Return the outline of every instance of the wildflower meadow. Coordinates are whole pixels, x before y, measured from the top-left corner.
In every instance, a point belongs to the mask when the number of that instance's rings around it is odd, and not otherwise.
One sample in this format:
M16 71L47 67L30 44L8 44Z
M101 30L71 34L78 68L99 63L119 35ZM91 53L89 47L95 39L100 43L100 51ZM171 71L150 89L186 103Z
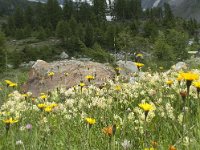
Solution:
M92 79L96 78L92 75L86 76L87 82L80 82L77 86L67 89L64 87L59 87L53 91L40 93L39 97L34 97L31 92L24 93L20 92L20 85L11 79L0 82L0 92L2 103L0 110L0 149L5 150L95 150L200 150L200 104L199 93L200 91L199 70L188 70L180 71L170 70L166 72L157 71L159 72L138 72L131 75L132 81L127 83L126 77L120 75L116 76L114 80L107 81L102 86L96 86ZM51 72L49 76L52 80L55 73ZM121 71L121 68L116 69Z

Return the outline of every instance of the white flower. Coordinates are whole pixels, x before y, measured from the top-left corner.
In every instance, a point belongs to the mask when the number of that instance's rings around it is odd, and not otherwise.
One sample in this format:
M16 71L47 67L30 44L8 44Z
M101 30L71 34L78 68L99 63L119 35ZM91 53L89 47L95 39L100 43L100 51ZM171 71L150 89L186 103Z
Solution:
M179 114L178 119L178 121L181 125L183 121L183 113Z
M130 120L134 120L135 117L134 114L135 116L134 112L132 112L128 114L128 119Z
M27 128L25 126L21 126L20 129L20 131L23 131Z
M129 142L126 138L121 144L124 149L125 150L129 149L130 147L131 149L132 144L131 146L130 140Z
M16 141L16 145L23 145L23 142L21 140L17 140L19 141Z

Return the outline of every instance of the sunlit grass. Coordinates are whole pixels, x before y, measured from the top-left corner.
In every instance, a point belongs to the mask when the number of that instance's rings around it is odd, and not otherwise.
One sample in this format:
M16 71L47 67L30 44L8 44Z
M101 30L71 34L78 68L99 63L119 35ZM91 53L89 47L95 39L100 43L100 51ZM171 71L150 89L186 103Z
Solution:
M0 125L0 149L56 149L60 150L65 149L80 150L97 149L101 150L110 149L114 150L129 149L141 150L154 148L160 150L174 149L191 150L200 149L200 115L199 117L200 103L197 91L198 85L196 82L190 85L190 94L187 93L187 82L183 79L178 81L179 72L172 71L167 73L159 71L158 73L145 72L140 75L134 75L135 82L131 83L123 82L123 76L117 77L115 81L107 81L102 88L95 87L93 79L86 83L81 83L67 90L63 88L58 89L49 93L42 93L37 98L33 98L30 93L20 93L17 91L18 87L9 87L3 79L1 82L1 99L5 100L1 107L0 116L1 120ZM7 80L21 84L25 77L12 78L12 76L8 76ZM6 119L12 118L14 123L6 124ZM199 70L191 70L196 74L200 74Z

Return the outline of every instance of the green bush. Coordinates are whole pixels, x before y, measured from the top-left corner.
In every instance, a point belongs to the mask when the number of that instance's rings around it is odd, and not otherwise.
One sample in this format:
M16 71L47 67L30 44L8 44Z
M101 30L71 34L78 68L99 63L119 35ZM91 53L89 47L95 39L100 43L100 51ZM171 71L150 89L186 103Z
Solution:
M98 44L94 44L93 48L91 49L89 48L85 48L83 52L84 54L85 55L92 59L94 59L94 60L102 63L109 62L113 62L114 58L107 52L101 48Z

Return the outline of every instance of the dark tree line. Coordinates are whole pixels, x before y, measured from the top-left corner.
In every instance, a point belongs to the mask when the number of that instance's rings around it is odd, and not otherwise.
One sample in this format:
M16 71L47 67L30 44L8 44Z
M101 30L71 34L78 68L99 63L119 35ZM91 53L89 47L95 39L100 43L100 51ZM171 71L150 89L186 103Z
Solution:
M188 37L192 37L196 35L196 31L199 27L197 21L193 19L189 20L184 20L174 16L169 4L165 4L161 7L144 10L142 10L141 4L141 0L119 0L109 1L108 5L105 0L94 0L92 5L85 2L74 2L71 0L66 0L62 9L56 0L48 0L48 3L37 3L26 6L28 7L23 8L19 5L15 10L8 18L6 23L2 25L2 29L6 36L21 39L33 36L41 40L44 40L50 37L55 37L59 38L61 42L61 46L71 53L75 54L90 52L88 53L99 52L94 48L97 48L101 54L101 50L112 51L120 51L120 50L128 52L140 50L147 51L151 51L155 53L158 59L162 58L164 56L163 51L159 49L162 48L170 53L169 59L175 59L180 56L185 59L186 54L185 47L180 46L181 50L176 46L178 44L173 41L162 42L170 39L168 35L173 36L173 34ZM113 21L107 21L106 16L110 16ZM182 43L186 43L187 38L181 38ZM175 56L170 56L174 54L170 49L175 49ZM129 38L123 42L124 37ZM196 36L196 41L198 41L198 37Z

